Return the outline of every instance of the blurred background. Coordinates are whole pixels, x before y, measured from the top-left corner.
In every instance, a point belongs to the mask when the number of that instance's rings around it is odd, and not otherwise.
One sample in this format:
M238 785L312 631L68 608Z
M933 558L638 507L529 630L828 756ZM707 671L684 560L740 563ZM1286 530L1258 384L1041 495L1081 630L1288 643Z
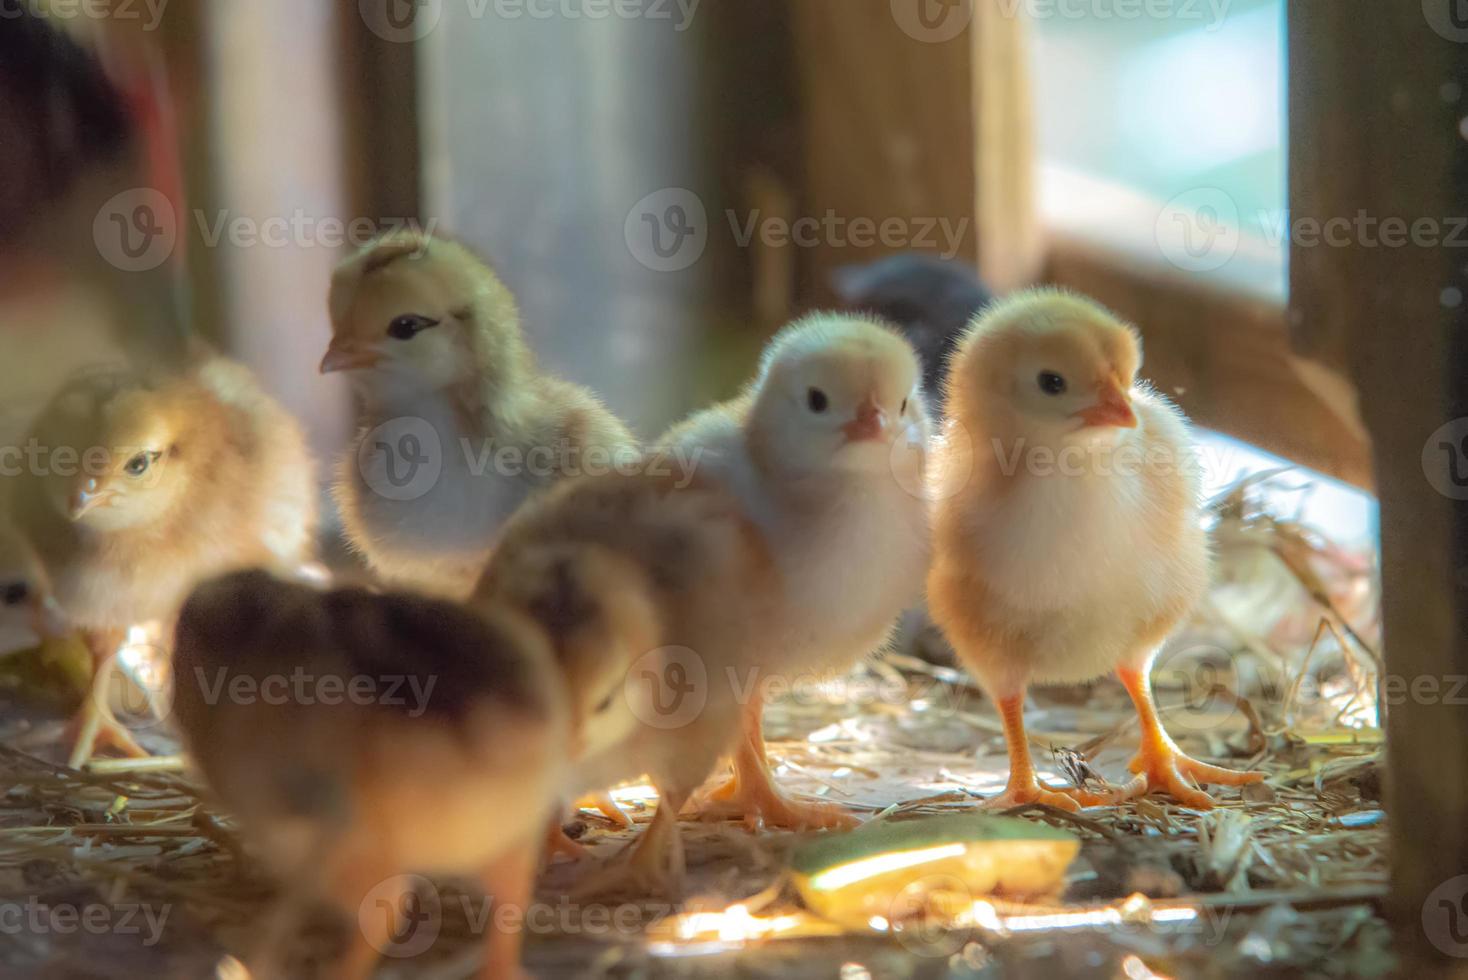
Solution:
M1087 291L1139 324L1147 341L1146 374L1209 431L1206 459L1211 489L1286 462L1306 467L1310 515L1342 538L1366 540L1372 528L1367 445L1349 389L1329 365L1297 357L1290 348L1287 75L1284 0L1180 0L1142 4L1056 0L456 0L206 3L201 0L0 0L3 143L6 172L21 174L4 192L0 442L19 439L41 398L78 366L120 357L166 358L193 331L247 362L303 421L323 459L344 446L353 415L345 386L315 372L329 332L324 299L332 266L376 234L408 223L453 234L486 253L519 297L532 343L549 366L598 390L647 437L746 379L760 345L783 321L814 306L865 305L931 334L955 330L983 294L1046 281Z

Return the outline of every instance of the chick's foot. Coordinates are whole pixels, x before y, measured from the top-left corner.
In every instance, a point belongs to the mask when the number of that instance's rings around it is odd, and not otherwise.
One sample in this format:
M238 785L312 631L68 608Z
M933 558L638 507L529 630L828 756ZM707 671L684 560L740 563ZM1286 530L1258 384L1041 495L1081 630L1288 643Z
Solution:
M1201 784L1239 786L1261 782L1268 775L1261 771L1235 771L1201 762L1184 754L1173 744L1149 740L1129 764L1129 770L1137 775L1120 790L1121 799L1132 799L1157 792L1167 793L1184 805L1199 809L1212 809L1216 801L1208 794L1197 787Z
M1037 803L1072 812L1076 812L1085 807L1110 805L1117 801L1117 795L1113 793L1100 794L1076 788L1043 786L1033 777L1026 780L1012 780L1002 793L984 800L981 805L982 809L1001 810Z
M130 731L113 716L110 710L98 704L95 697L89 697L67 725L65 740L72 746L67 765L78 770L101 750L111 749L128 758L147 758L151 754L136 741Z

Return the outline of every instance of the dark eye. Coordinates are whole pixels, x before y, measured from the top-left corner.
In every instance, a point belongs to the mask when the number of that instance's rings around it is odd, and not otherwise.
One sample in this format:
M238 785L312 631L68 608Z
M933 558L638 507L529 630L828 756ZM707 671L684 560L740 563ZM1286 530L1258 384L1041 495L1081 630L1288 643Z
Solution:
M818 414L826 411L829 405L829 400L827 396L821 389L815 388L809 388L807 395L807 403L811 411Z
M13 583L5 586L0 591L0 602L7 606L18 606L29 598L30 592L29 587L24 583Z
M130 459L125 465L124 470L129 476L138 477L146 473L152 461L151 453L139 453Z
M593 712L595 714L600 714L610 709L614 701L615 691L611 694L608 694L605 698L596 705Z
M1038 375L1037 383L1041 391L1048 395L1057 396L1064 393L1067 389L1067 382L1060 374L1050 371L1043 371Z
M394 319L388 329L388 336L397 340L410 340L420 332L437 325L440 321L415 314L405 314Z
M901 404L899 414L905 415L908 406L909 400L906 398L904 398Z

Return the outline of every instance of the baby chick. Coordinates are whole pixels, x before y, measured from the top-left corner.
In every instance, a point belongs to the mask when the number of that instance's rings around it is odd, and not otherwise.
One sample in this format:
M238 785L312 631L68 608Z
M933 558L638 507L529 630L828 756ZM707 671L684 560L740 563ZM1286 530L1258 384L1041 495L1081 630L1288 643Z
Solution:
M202 358L184 375L159 379L110 372L83 377L62 390L44 411L28 444L40 449L29 471L12 486L10 521L33 552L68 623L83 632L98 668L115 652L130 626L150 621L169 624L188 593L201 578L244 567L294 569L310 556L315 536L317 496L312 464L298 423L260 389L251 374L241 366L216 356ZM86 700L71 761L77 766L92 754L91 732L127 753L142 751L107 712L105 690Z
M1211 806L1211 799L1188 781L1233 785L1260 781L1263 772L1232 772L1185 757L1163 730L1149 690L1149 667L1162 641L1187 615L1208 584L1208 554L1200 521L1196 464L1184 415L1137 378L1142 353L1136 331L1083 297L1042 290L1017 295L993 307L973 325L959 347L948 375L945 431L937 465L934 563L928 578L928 604L958 653L1001 710L1012 768L1006 792L987 803L1001 808L1035 801L1072 810L1161 789L1190 806ZM1134 701L1142 723L1142 749L1130 766L1138 776L1115 795L1046 788L1038 784L1021 717L1026 689L1031 682L1078 683L1115 669Z
M537 620L550 635L575 696L586 706L573 779L566 789L567 800L646 775L660 793L656 817L626 858L584 882L580 890L678 891L684 866L676 825L679 811L730 747L739 724L738 685L734 674L750 623L768 620L774 595L772 569L760 537L728 494L651 475L609 475L567 482L532 500L510 521L475 592L474 603L504 604Z
M348 539L383 580L458 599L472 591L499 527L533 491L599 466L609 468L614 456L637 452L632 436L590 391L540 371L522 333L515 299L490 268L461 243L405 232L384 237L338 267L329 293L333 335L320 372L352 371L359 400L361 431L339 468L334 490Z
M734 780L717 792L750 822L799 828L841 826L853 822L849 814L833 805L796 801L779 792L768 766L761 730L765 682L846 669L885 643L899 614L919 599L930 546L924 478L928 425L918 360L911 345L886 326L854 315L812 315L785 328L767 346L757 378L742 398L697 414L662 439L697 460L699 479L730 492L772 556L780 600L770 619L745 626L739 662L758 678L744 704L741 741L734 756Z
M177 624L174 712L189 750L219 801L237 817L247 839L286 886L283 911L304 900L325 899L348 916L352 939L335 976L365 978L400 927L411 874L477 874L497 913L505 906L523 911L529 902L541 834L564 782L572 728L563 686L542 632L523 616L486 605L475 612L438 600L352 589L319 592L253 571L205 583L188 599ZM520 977L520 931L489 927L482 978Z

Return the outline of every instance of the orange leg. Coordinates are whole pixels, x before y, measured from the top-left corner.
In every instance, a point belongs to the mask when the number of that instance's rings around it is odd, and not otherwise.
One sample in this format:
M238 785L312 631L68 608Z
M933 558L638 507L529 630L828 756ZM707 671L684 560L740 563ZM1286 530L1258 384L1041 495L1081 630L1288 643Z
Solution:
M1259 771L1233 771L1197 761L1183 754L1163 728L1151 695L1148 673L1145 669L1120 668L1117 675L1132 698L1141 722L1141 749L1128 768L1138 775L1121 790L1123 798L1130 799L1158 790L1168 793L1184 805L1201 809L1211 809L1215 802L1208 794L1197 788L1197 784L1242 785L1261 782L1267 774Z
M124 634L108 632L104 633L88 633L85 638L93 658L93 683L83 703L68 725L66 737L73 744L67 764L77 770L91 759L99 747L115 749L127 757L146 758L150 754L139 745L125 726L118 722L110 707L109 694L111 676L108 669L112 657L124 639Z
M668 792L659 786L659 800L654 819L639 837L602 868L578 881L571 891L572 898L581 899L607 895L680 897L686 872L685 856L677 827L679 812L689 796L687 792Z
M548 863L558 855L565 856L574 861L579 861L589 856L586 848L567 834L563 828L559 819L554 818L548 823L545 841L545 856Z
M733 757L733 776L708 794L705 800L725 803L742 818L751 832L765 826L796 830L825 829L850 829L859 824L859 820L845 808L829 802L794 799L780 790L769 767L762 732L763 699L757 692L746 705L742 715L740 740ZM718 816L717 810L708 810L705 815Z
M518 980L529 977L520 965L525 924L532 896L536 865L533 847L516 847L484 871L482 879L487 898L491 900L491 914L500 909L516 909L518 914L501 925L492 918L486 943L484 963L480 975L481 980Z
M1115 802L1114 794L1099 794L1073 788L1052 788L1044 786L1039 782L1031 757L1023 719L1024 693L998 700L1010 760L1010 775L1005 791L984 801L983 807L987 809L1006 809L1024 804L1039 803L1074 812L1083 807L1104 805Z
M614 800L610 793L604 792L599 792L586 797L576 803L576 809L589 808L595 809L620 829L631 829L634 825L633 821Z

